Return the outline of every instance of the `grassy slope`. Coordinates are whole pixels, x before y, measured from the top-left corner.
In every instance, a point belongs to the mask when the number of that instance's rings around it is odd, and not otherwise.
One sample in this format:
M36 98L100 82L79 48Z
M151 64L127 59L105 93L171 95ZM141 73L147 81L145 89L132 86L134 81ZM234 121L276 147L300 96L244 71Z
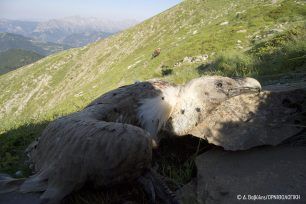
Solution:
M44 57L44 56L38 54L34 52L20 49L11 49L4 52L0 52L0 74L3 74L16 69L17 68L30 64Z
M269 57L278 56L287 52L282 50L285 46L294 51L293 61L297 62L296 69L305 69L305 42L305 27L306 5L301 1L285 0L271 5L271 1L221 0L217 1L211 0L202 1L198 0L186 0L179 5L152 18L130 29L85 47L67 50L45 58L35 63L4 75L0 77L0 133L4 133L0 139L1 151L0 170L13 171L20 160L19 154L23 149L41 130L48 122L56 117L79 109L98 96L109 90L136 80L143 80L155 77L161 77L161 66L167 66L173 69L173 74L165 77L166 80L181 83L204 74L216 73L234 75L251 75L291 71L287 69L266 70L263 66L264 62L273 67L269 62ZM174 67L175 63L182 60L185 56L195 56L200 54L209 54L209 63L184 63L178 67ZM158 57L151 59L152 52L159 47L161 48L161 53ZM280 43L275 43L271 45L266 42L274 42L278 38L282 39ZM227 21L229 25L219 25ZM236 41L240 41L239 48ZM285 37L281 37L284 33Z

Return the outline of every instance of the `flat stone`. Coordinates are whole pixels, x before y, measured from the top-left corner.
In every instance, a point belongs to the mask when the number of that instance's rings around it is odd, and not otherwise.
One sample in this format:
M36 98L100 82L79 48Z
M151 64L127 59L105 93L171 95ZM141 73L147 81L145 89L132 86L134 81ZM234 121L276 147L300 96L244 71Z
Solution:
M255 148L251 150L234 152L230 151L226 151L219 149L214 149L204 153L196 158L196 163L198 172L196 180L190 183L187 189L194 189L192 195L198 200L192 203L203 203L208 204L221 203L254 203L254 200L247 200L254 198L254 194L263 196L270 195L300 195L300 200L282 200L283 203L306 203L306 146L296 147L291 147L281 146L279 147L267 147ZM186 194L190 194L190 191L185 192L180 190L180 198L186 198ZM266 203L279 203L281 200L267 200ZM190 203L188 201L181 199L183 203Z
M198 203L197 198L197 192L196 178L189 183L183 186L183 187L176 191L176 193L175 193L179 201L184 204L196 204Z

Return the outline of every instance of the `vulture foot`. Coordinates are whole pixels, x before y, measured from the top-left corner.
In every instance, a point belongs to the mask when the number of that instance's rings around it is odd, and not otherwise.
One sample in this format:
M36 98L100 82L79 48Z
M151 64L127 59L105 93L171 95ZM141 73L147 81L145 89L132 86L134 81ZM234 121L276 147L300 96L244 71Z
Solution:
M148 200L150 204L155 204L157 199L161 200L162 203L169 204L179 204L179 202L176 198L176 196L169 188L166 184L161 176L153 170L148 170L145 174L138 179L138 183L142 186L147 196Z

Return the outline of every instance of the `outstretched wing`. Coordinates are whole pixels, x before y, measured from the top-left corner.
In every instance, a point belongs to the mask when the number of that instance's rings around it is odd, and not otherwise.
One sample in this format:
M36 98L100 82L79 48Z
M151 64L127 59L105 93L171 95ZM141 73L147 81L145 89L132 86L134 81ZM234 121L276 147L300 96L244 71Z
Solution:
M275 145L279 144L286 139L298 134L305 129L306 121L305 113L306 109L306 90L286 90L282 89L275 91L265 91L258 94L254 94L242 95L235 97L223 102L220 106L209 115L205 117L204 121L197 125L190 133L195 136L206 139L210 143L220 146L227 150L242 150L257 146L266 145Z

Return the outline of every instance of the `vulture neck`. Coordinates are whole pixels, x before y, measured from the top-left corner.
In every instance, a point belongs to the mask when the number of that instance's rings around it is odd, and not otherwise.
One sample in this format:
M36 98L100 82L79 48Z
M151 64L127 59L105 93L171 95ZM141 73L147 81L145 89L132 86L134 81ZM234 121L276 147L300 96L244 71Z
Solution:
M155 97L143 99L140 103L142 103L138 109L138 118L142 127L151 134L149 135L158 142L157 134L162 127L164 127L169 118L173 111L179 99L178 99L181 87L177 86L170 86L161 90L161 94Z

